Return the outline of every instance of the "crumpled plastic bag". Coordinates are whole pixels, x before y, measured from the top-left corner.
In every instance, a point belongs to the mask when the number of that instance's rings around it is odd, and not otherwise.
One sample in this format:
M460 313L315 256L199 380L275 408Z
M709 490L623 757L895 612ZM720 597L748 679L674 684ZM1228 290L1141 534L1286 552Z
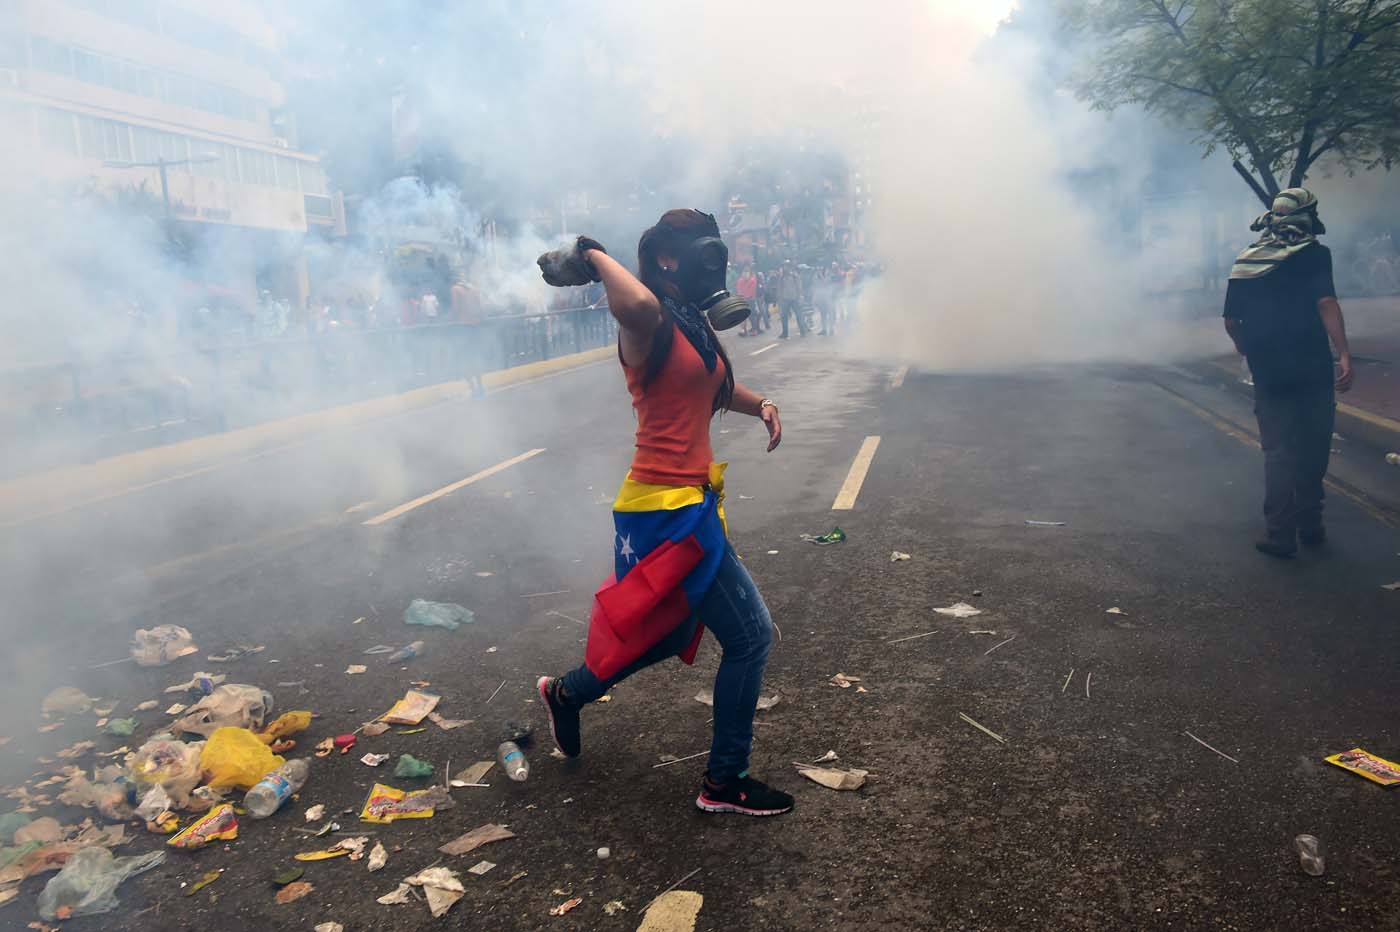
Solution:
M473 623L475 614L462 606L454 603L439 603L414 598L404 613L404 624L409 625L416 625L443 628L447 630L455 630L463 623Z
M164 862L167 852L158 850L144 856L115 858L110 851L101 847L89 847L75 853L56 876L50 879L38 898L38 913L44 921L66 918L110 912L119 905L116 895L116 888L129 877L151 869Z
M266 715L273 709L273 697L269 692L256 686L244 684L226 684L219 687L189 708L184 716L171 727L177 733L190 733L208 737L219 728L229 727L256 730L261 729Z
M173 808L182 809L189 804L191 793L200 782L200 760L205 742L183 742L167 738L158 738L147 742L127 758L126 778L136 787L138 795L143 796L148 788L159 784L169 796Z
M76 714L84 713L92 707L94 700L81 690L75 687L58 687L45 696L41 704L41 713L46 716L59 716L71 713Z
M283 765L286 759L272 753L268 746L255 734L243 728L219 728L209 738L200 757L200 768L205 775L207 785L216 789L234 787L246 790L256 784L267 774Z
M119 783L101 779L100 773L97 780L89 780L84 773L79 772L71 776L57 798L65 804L87 808L96 808L101 815L112 821L123 821L132 817L132 808L127 804L125 787Z
M134 632L130 648L130 654L138 666L147 667L164 666L181 657L194 653L198 650L188 629L179 626L166 624L147 629L139 629Z
M304 710L285 712L266 727L258 736L266 744L271 744L308 729L312 718L312 712Z

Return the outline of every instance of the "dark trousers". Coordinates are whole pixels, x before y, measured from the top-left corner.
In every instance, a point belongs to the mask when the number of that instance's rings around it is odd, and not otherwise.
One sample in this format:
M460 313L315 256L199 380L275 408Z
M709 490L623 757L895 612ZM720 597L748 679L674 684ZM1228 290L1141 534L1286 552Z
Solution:
M781 337L789 337L789 316L795 318L800 336L806 336L808 331L807 324L801 308L796 300L783 300L780 304L782 329Z
M1255 388L1255 409L1265 461L1265 490L1264 511L1268 533L1272 536L1289 537L1299 530L1306 532L1321 529L1324 493L1323 482L1329 463L1335 414L1335 402L1332 385L1276 391Z

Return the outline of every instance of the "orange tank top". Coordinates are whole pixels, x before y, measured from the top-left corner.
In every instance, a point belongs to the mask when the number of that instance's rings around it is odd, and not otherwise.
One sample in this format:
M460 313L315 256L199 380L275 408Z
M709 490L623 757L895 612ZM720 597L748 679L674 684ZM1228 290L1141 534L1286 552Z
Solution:
M666 363L648 385L642 386L645 365L636 367L623 366L637 418L636 447L630 477L640 482L659 485L704 486L709 480L709 468L713 457L709 433L714 398L725 376L724 359L718 359L714 372L708 372L702 359L686 337L677 328Z

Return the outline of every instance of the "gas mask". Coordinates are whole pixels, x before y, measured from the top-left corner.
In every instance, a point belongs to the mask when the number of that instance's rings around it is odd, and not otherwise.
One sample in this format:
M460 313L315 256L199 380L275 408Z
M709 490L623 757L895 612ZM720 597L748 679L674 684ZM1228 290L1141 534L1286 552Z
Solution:
M704 236L692 240L683 247L677 257L678 268L664 272L667 278L677 286L686 300L695 304L708 318L712 327L717 331L727 330L739 325L751 315L751 308L745 299L733 295L727 290L726 273L728 262L728 249L719 236Z

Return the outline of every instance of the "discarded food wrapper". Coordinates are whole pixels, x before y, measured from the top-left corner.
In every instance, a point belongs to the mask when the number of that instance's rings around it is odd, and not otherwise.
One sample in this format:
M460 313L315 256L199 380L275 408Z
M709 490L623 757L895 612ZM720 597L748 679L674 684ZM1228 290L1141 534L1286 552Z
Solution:
M846 541L847 535L838 526L831 531L817 536L806 534L800 535L800 539L820 546L828 545Z
M347 666L345 673L348 675L355 675L367 672L367 666L359 664L352 664Z
M347 733L335 737L332 741L333 748L342 754L346 754L352 748L356 745L358 739L356 735L352 733Z
M830 684L845 689L862 681L859 677L848 676L843 673L836 673L829 681Z
M449 731L471 724L472 720L463 720L447 719L435 712L431 712L426 717L444 731Z
M250 645L238 644L233 646L220 655L207 655L206 659L212 662L227 663L235 662L249 656L264 652L265 646L261 645Z
M757 699L756 711L767 711L776 706L782 700L779 694L767 697L761 696ZM713 689L706 689L696 694L695 701L710 707L714 705Z
M210 884L218 880L222 874L222 870L213 870L206 873L197 881L184 890L184 895L187 897L192 896Z
M362 734L368 737L375 737L383 734L388 731L390 727L387 723L381 722L371 722L363 725L360 730Z
M294 859L298 861L305 862L327 860L345 856L351 853L349 849L337 846L328 849L304 852L294 855Z
M394 776L402 778L425 778L431 776L433 771L433 764L420 760L408 754L402 754L399 759L394 770Z
M208 695L213 688L223 683L226 678L226 674L215 675L203 672L197 672L189 680L169 686L162 691L166 693L197 691L204 695Z
M384 763L392 755L388 754L381 754L367 753L360 758L361 763L371 767L377 767Z
M549 911L551 916L562 916L583 903L582 897L573 897L561 903Z
M1326 761L1384 786L1390 786L1400 783L1400 765L1378 757L1360 748L1355 748L1349 751L1326 757Z
M344 926L340 923L332 921L325 922L316 924L313 928L313 932L344 932Z
M406 883L400 883L396 889L390 893L377 898L376 902L382 905L403 905L411 902L411 886Z
M280 740L309 729L313 715L309 710L296 710L286 712L281 715L258 734L259 738L265 743L274 744Z
M81 690L74 687L58 687L46 695L41 704L41 713L46 716L54 716L84 713L91 709L95 701Z
M625 904L618 900L614 900L604 904L602 908L606 915L610 917L626 910Z
M215 840L230 840L236 838L238 833L238 821L231 804L223 804L214 808L167 841L168 846L184 849L193 849L201 847Z
M891 563L908 561L912 559L912 555L910 554L895 550L891 553L890 560Z
M157 784L149 789L143 797L135 812L136 817L147 822L154 820L162 813L171 809L172 801L162 785Z
M483 845L516 837L506 826L493 823L489 823L478 827L462 835L450 842L438 848L438 852L449 855L460 855L465 854Z
M165 666L177 659L198 652L189 629L175 625L166 624L156 626L150 629L139 629L134 632L130 647L130 655L138 666L147 667Z
M325 804L318 804L305 810L304 815L304 819L309 822L319 821L325 814Z
M396 702L379 720L388 724L409 725L417 725L436 707L441 698L439 695L416 689L407 691L404 697Z
M498 865L485 860L482 860L468 869L468 873L478 876L483 876Z
M464 896L465 890L456 872L446 867L438 866L424 869L404 880L406 884L422 887L432 915L436 919L444 914Z
M431 790L408 792L381 784L375 784L370 791L359 816L362 821L374 823L388 823L401 819L430 818L436 813L433 803L436 799Z
M813 767L809 765L797 764L799 774L833 790L856 790L862 787L869 772L864 770Z
M304 881L297 881L288 884L280 889L274 898L277 904L284 905L294 902L304 897L315 889L311 883Z
M383 868L387 862L388 853L381 842L376 841L374 846L369 855L367 864L369 872L375 872Z
M146 822L146 829L154 834L162 834L167 835L179 830L179 816L171 811L164 811Z
M452 784L470 785L482 783L485 776L495 764L494 759L475 763L462 770L452 778Z
M57 875L50 879L38 896L37 907L40 917L47 921L107 913L118 907L116 889L129 877L148 871L164 862L166 853L158 850L143 856L115 858L109 850L99 845L82 849L72 854Z
M456 603L436 603L415 598L404 612L404 624L444 628L453 632L464 623L472 623L474 619L473 612Z
M960 602L948 607L936 608L933 610L939 614L961 619L976 616L982 614L982 610L964 602Z

